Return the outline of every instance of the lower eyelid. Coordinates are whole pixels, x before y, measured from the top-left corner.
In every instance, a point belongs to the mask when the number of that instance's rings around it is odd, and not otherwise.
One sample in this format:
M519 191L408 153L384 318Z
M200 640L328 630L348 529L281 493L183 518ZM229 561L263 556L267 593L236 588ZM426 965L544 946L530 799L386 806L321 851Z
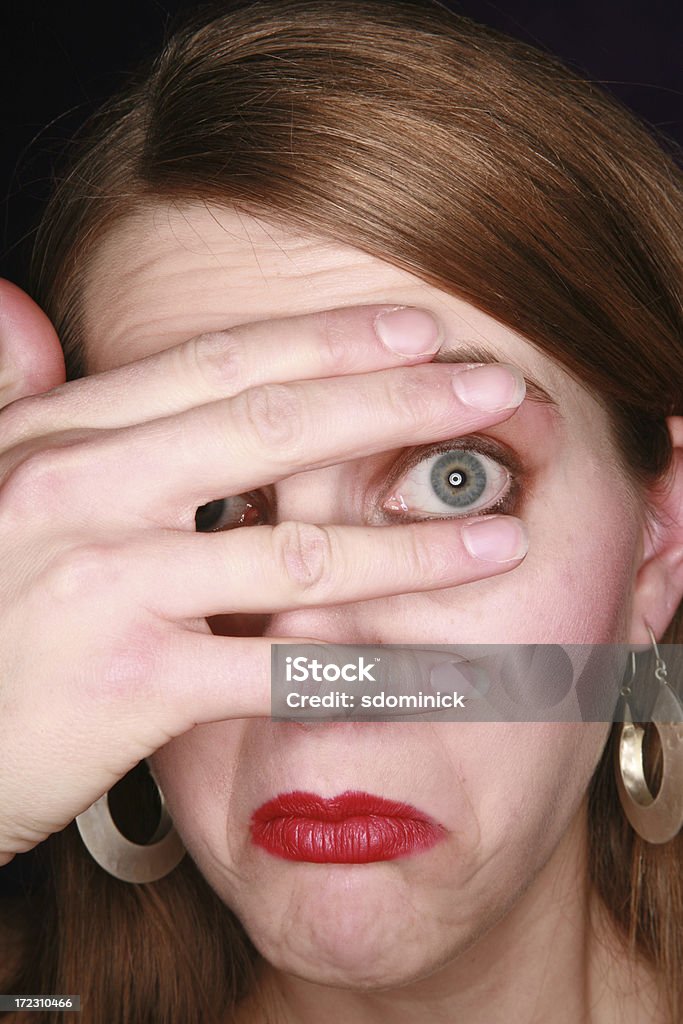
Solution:
M513 483L508 493L490 505L467 512L454 512L441 515L398 511L384 513L384 519L390 523L395 521L410 523L442 520L465 519L490 515L515 515L518 510L517 497Z
M433 519L465 518L486 514L509 514L515 509L519 497L521 473L515 470L519 464L516 458L505 457L498 447L487 443L472 444L459 439L454 442L417 450L418 458L414 452L410 463L400 465L400 472L395 474L390 488L384 491L385 497L380 500L381 513L386 521L423 521ZM409 491L416 486L413 482L401 488L401 481L431 459L444 454L460 451L470 452L492 462L507 477L501 482L505 492L487 503L469 509L453 506L451 510L435 511L418 508L417 504L411 509ZM386 507L392 498L396 499L394 507ZM422 487L423 481L419 481L417 488ZM435 501L443 500L434 494Z

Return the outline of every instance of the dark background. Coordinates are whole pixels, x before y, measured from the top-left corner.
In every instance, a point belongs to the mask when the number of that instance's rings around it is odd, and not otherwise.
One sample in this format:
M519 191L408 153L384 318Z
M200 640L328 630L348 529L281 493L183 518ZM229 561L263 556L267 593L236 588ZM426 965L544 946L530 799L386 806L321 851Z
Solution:
M53 164L86 116L124 81L127 70L158 49L175 15L196 5L186 0L97 0L88 4L56 0L0 0L0 106L4 144L0 159L0 275L25 286L30 230L48 193ZM556 54L605 87L675 143L683 146L683 63L680 55L683 41L683 4L669 0L634 2L627 0L567 0L558 4L545 0L443 0L444 5ZM32 854L17 857L0 872L0 894L14 890L30 872Z
M88 4L63 0L0 0L0 90L4 148L0 163L0 275L25 285L28 243L27 238L49 190L51 170L70 137L90 112L123 82L127 71L158 49L175 15L196 5L188 0L97 0ZM683 4L674 0L563 0L461 0L442 0L443 5L553 52L594 80L600 81L642 117L683 146L683 60Z

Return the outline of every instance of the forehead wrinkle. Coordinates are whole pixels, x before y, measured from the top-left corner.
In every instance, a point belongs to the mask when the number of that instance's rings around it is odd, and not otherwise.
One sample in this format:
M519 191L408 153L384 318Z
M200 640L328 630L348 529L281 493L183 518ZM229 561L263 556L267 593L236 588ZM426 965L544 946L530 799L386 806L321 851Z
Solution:
M229 281L230 271L235 269L235 254L234 249L221 251L218 245L211 242L208 236L208 232L201 232L197 224L183 205L174 204L174 208L192 234L202 243L203 250L191 250L176 232L170 215L168 221L170 230L179 247L191 251L194 255L203 254L212 259L220 270L225 273ZM254 260L265 285L269 287L269 282L264 272L258 257L255 244L238 209L235 212L244 230L245 235L241 236L228 230L226 226L220 221L214 209L207 201L203 205L211 221L219 228L223 235L229 236L231 240L237 240L239 254L239 246L246 238L250 245ZM250 269L250 264L245 257L243 263L246 270ZM220 257L231 257L227 262Z
M147 355L152 343L155 350L180 343L197 334L230 328L233 324L301 315L325 308L361 304L420 305L451 322L444 347L436 362L518 362L517 344L530 344L523 338L457 297L435 287L406 269L330 239L301 233L284 223L208 202L200 204L157 204L117 225L94 254L85 288L84 335L91 353L109 351L118 362ZM529 400L543 403L550 412L557 412L557 399L530 374L525 376ZM450 339L458 341L460 337L474 343L451 351ZM538 364L535 370L544 381L556 379Z

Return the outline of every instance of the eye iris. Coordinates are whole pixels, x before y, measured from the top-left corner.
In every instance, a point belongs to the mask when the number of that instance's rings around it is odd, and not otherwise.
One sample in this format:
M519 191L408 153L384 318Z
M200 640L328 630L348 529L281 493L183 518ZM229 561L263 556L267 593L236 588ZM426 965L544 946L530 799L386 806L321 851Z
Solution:
M435 492L442 501L455 508L465 507L477 500L485 490L487 481L486 474L476 456L466 451L456 450L445 453L437 459L431 470L430 481Z

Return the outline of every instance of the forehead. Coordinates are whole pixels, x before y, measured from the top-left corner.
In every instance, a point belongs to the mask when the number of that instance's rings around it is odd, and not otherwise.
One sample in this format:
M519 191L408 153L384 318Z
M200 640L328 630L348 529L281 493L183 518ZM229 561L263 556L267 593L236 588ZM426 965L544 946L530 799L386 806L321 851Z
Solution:
M89 373L101 372L178 344L198 334L255 321L293 316L335 307L376 303L421 305L435 312L445 327L446 343L486 347L502 360L512 361L544 383L552 394L569 385L569 376L519 335L461 299L428 284L412 274L350 246L300 232L280 221L250 216L225 206L159 204L118 223L103 240L90 264L84 287L84 329Z

